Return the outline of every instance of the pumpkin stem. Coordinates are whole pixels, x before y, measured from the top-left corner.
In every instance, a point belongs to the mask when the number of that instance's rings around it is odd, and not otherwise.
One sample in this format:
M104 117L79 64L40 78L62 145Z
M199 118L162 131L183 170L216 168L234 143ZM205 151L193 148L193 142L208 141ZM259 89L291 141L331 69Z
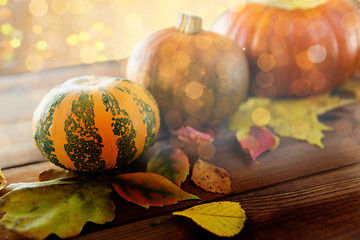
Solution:
M175 28L177 31L188 34L196 34L202 31L202 18L198 16L182 13L180 13L179 16L178 22L176 23Z

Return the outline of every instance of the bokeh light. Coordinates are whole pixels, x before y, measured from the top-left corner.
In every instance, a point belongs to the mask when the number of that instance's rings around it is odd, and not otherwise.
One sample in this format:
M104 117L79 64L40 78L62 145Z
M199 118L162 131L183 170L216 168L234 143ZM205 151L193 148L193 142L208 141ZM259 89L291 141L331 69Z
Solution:
M195 1L187 0L168 0L160 1L150 0L122 1L110 0L106 1L90 0L32 0L18 1L0 0L0 74L4 74L31 71L39 71L44 69L86 63L91 63L109 60L118 60L127 58L135 45L150 34L165 28L174 26L180 12L189 13L203 17L203 28L208 30L215 18L230 7L234 7L246 1L220 0ZM176 66L168 65L162 66L162 76L167 77L172 77L175 68L182 69L189 65L191 57L184 51L180 51L173 55L177 51L176 47L165 49L162 56L166 59L173 62ZM212 39L206 34L197 39L198 48L207 49L212 43ZM204 7L205 4L212 7Z
M192 81L188 83L185 88L185 94L190 98L195 100L200 98L203 94L203 91L204 87L201 83L194 81Z
M264 126L268 124L271 118L271 116L268 110L264 108L258 108L254 110L251 116L253 122L258 126Z

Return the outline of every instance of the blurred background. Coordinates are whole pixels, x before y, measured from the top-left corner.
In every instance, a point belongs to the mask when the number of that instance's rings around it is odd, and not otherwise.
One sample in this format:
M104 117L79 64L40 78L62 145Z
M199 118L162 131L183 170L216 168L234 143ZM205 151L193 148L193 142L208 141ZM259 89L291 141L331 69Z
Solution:
M241 0L128 0L0 0L0 75L22 72L36 72L44 69L84 63L91 63L110 60L118 60L128 57L132 48L142 39L148 35L161 29L173 26L177 20L179 12L183 12L198 15L203 18L203 28L208 30L216 17L228 8L234 7L245 2Z
M179 12L183 12L198 15L203 18L203 29L208 30L216 17L229 8L234 8L246 2L246 0L133 0L0 0L0 75L22 72L36 72L44 69L79 64L123 59L128 57L133 47L142 39L152 33L161 29L173 26L177 20ZM348 0L358 4L360 0Z

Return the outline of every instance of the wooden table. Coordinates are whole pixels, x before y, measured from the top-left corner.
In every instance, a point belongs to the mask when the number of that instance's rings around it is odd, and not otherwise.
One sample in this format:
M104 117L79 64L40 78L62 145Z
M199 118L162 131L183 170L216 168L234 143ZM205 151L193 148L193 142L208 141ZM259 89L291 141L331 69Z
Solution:
M113 198L116 203L116 217L113 222L103 225L87 224L80 236L73 239L209 239L217 237L199 227L190 220L182 217L170 217L173 211L187 208L196 204L224 200L240 202L246 212L247 218L244 230L234 239L360 239L360 107L353 104L325 114L321 119L325 124L334 127L334 131L325 132L324 150L297 140L282 138L278 149L272 152L266 152L259 157L258 162L251 160L248 154L244 153L237 142L234 134L228 134L215 140L216 153L213 159L215 165L225 168L231 175L234 193L230 195L208 193L195 186L189 178L182 186L182 190L201 196L201 201L183 201L178 204L160 208L152 207L148 210L126 201L114 194ZM43 96L54 86L72 77L89 74L124 77L125 61L90 64L47 70L41 72L0 76L0 167L3 171L8 183L33 181L37 181L37 177L40 172L54 167L35 148L32 141L31 126L32 113ZM10 231L0 227L0 239L24 239ZM146 155L135 162L135 167L140 171L144 169L147 159ZM191 157L191 164L196 159ZM54 235L49 239L57 239ZM160 137L159 141L166 141Z

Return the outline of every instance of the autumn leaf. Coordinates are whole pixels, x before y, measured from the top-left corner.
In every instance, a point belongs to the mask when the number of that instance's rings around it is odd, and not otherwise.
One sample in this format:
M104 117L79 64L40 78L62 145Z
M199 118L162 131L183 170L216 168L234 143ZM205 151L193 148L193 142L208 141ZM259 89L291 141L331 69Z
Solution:
M203 133L191 127L187 126L186 127L182 126L175 130L171 132L171 133L176 136L181 140L188 143L200 144L206 142L211 142L215 139L210 135L211 134Z
M192 175L191 180L199 187L206 191L216 193L229 194L232 192L230 174L224 169L216 166L208 162L198 159L195 163L193 167Z
M250 155L254 161L255 160L259 155L267 150L277 148L280 139L271 132L265 128L263 127L252 126L250 129L249 133L244 138L242 135L238 135L237 137L240 144L243 149L245 149L249 150Z
M224 202L216 202L203 204L195 206L186 210L172 213L175 215L184 216L191 219L203 228L221 237L231 237L236 235L243 229L246 218L245 212L242 208L240 204L236 202L222 201Z
M273 132L281 137L290 137L295 139L302 140L322 148L323 146L321 141L324 136L323 131L327 131L332 130L331 127L324 125L319 121L318 116L326 112L334 109L354 102L354 100L342 99L336 96L329 96L329 94L325 94L321 95L299 99L276 99L272 100L267 98L258 98L254 97L250 98L243 104L239 108L230 120L229 129L236 131L237 138L241 139L245 137L249 134L251 127L255 126L262 127L269 127Z
M3 176L2 172L0 168L0 190L1 190L5 187L6 183L6 181L4 175Z
M38 177L39 181L47 181L57 179L74 178L79 176L76 172L72 171L65 170L61 169L50 169L41 172Z
M112 178L112 184L117 193L126 200L141 206L145 208L149 208L151 206L157 206L161 207L165 205L169 205L177 203L180 201L193 199L198 201L200 198L192 194L186 192L182 190L177 186L169 180L162 176L158 174L148 172L146 173L138 172L136 173L132 173L122 174Z
M11 191L0 198L0 210L6 213L1 220L0 224L28 238L35 239L43 239L51 234L55 234L61 238L67 238L75 236L79 234L86 222L90 221L98 224L102 224L113 220L115 216L115 206L110 197L110 193L112 189L110 185L95 180L79 181L79 179L56 179L54 180L31 183L21 183L11 184L5 188Z
M181 150L168 145L167 145L160 148L158 152L150 159L147 165L147 172L157 173L157 174L161 175L180 187L181 183L185 181L186 178L189 173L189 162L188 158L185 153Z

